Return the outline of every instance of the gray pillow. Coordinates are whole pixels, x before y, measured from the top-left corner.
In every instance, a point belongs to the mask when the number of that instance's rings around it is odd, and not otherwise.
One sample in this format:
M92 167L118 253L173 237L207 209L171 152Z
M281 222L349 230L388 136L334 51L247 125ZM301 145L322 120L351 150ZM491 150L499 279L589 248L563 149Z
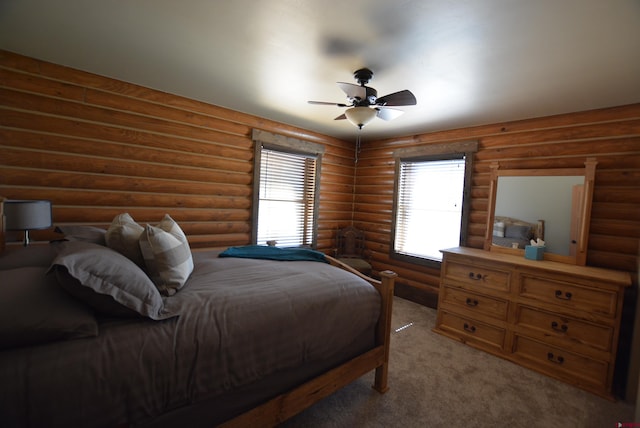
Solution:
M8 349L22 346L35 345L53 341L98 336L98 324L90 308L70 296L60 288L54 275L46 275L47 268L32 266L0 271L2 295L0 302L0 349Z
M508 238L520 239L527 240L531 238L532 236L531 226L521 225L511 225L507 224L505 228L505 237Z
M104 315L120 317L142 316L157 320L175 316L164 311L164 303L160 294L155 285L139 267L126 257L110 248L90 243L69 241L61 244L61 249L57 257L53 261L51 269L56 272L60 285L71 294L80 299Z

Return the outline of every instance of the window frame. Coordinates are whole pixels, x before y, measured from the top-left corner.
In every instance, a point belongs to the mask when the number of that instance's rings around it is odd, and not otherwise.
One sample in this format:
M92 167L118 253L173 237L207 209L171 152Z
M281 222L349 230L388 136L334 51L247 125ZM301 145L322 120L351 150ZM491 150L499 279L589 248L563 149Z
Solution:
M391 259L434 268L441 268L441 260L399 253L395 251L400 179L401 166L402 162L411 162L432 161L465 158L465 172L463 188L459 246L463 246L467 244L473 170L473 159L478 145L477 140L447 144L437 144L400 149L394 152L395 164L393 199L389 253Z
M320 196L320 185L322 158L326 148L323 145L280 135L261 130L253 129L252 138L254 142L254 163L252 207L251 220L251 243L257 246L258 230L258 221L260 198L262 148L270 150L315 158L315 179L314 188L311 242L307 245L300 245L303 247L317 248L318 225Z

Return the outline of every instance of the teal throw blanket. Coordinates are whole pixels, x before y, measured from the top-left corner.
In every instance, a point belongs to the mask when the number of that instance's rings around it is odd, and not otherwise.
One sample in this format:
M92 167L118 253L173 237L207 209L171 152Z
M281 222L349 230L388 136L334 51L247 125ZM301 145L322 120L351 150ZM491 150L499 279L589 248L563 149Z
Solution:
M230 247L218 255L221 257L232 257L247 258L264 259L284 261L315 261L328 263L324 253L315 250L304 248L282 248L269 246L253 245L248 246Z

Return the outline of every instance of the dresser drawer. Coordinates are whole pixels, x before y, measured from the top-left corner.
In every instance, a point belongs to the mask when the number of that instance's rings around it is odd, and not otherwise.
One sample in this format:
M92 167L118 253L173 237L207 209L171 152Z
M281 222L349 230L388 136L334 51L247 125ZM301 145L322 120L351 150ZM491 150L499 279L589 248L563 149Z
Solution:
M445 311L442 311L438 328L444 331L447 331L459 337L465 342L475 342L493 348L498 348L502 350L504 345L505 333L504 329L487 324L468 319Z
M544 338L548 337L553 338L559 343L565 342L567 347L584 346L607 352L610 351L613 339L613 328L606 326L593 324L572 318L559 315L524 306L518 306L516 312L516 324L519 329L537 337Z
M514 343L514 359L528 366L580 385L595 386L602 388L606 386L609 366L607 362L593 359L583 356L521 336L515 336Z
M466 290L449 286L444 286L441 291L442 295L439 302L445 306L450 305L473 313L482 314L500 320L506 320L508 307L508 302L503 300L470 292Z
M579 284L523 274L520 277L520 295L529 298L563 307L607 316L612 318L616 318L618 296L616 292L599 289L590 288Z
M486 267L483 265L468 264L448 261L444 264L442 274L444 279L452 280L458 282L472 285L480 290L484 288L498 291L509 292L509 286L510 271L492 267Z

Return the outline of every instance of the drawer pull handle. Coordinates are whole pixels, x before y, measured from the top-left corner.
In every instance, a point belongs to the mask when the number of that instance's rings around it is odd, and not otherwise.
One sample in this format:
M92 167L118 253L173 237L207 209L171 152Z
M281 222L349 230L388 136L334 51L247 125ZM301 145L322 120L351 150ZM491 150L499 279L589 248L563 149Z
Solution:
M486 276L487 275L483 275L480 273L469 272L469 278L473 280L484 280Z
M466 304L469 306L473 307L477 306L479 302L475 299L467 298L466 300Z
M572 293L570 292L566 292L564 293L560 290L556 290L555 293L555 297L559 299L566 300L571 300L572 296Z
M549 352L547 355L547 359L551 362L555 363L556 364L563 364L564 362L564 358L561 356L557 356L556 358L553 353Z
M471 333L475 333L476 332L476 328L475 326L471 326L467 323L464 323L464 327L463 325L464 330Z
M568 327L566 324L562 324L560 325L555 321L554 320L551 324L551 328L556 331L560 332L565 333L568 331Z

